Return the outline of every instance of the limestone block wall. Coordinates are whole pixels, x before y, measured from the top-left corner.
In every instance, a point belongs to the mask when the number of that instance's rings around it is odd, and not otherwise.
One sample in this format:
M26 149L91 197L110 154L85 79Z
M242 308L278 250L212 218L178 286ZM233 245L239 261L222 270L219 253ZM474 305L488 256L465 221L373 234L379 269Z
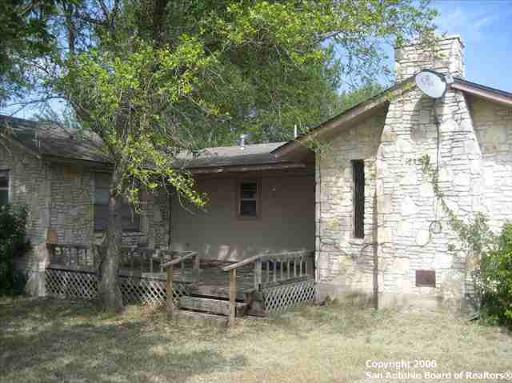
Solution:
M32 253L19 263L26 269L43 269L47 260L46 253L47 229L54 230L60 243L70 243L91 244L99 237L94 232L94 169L74 164L50 163L40 159L32 153L15 143L2 140L0 144L0 170L9 170L10 182L10 202L16 204L25 204L29 211L27 234L33 248ZM124 233L124 244L147 243L151 246L167 246L169 222L168 196L164 193L146 194L143 202L140 233Z
M54 230L57 234L59 243L74 243L87 244L92 242L94 237L94 210L93 206L94 194L94 173L82 167L75 165L51 164L50 168L51 200L51 205L50 228Z
M143 240L148 243L149 247L164 246L168 246L169 236L170 215L169 208L169 195L163 192L158 193L146 193L143 198L141 217L141 232L143 236ZM128 233L125 234L126 240L128 240Z
M470 100L471 110L482 156L481 167L482 178L481 183L482 191L481 196L482 210L489 219L489 223L494 231L499 232L505 223L512 223L512 108L475 98Z
M401 47L395 49L395 63L396 79L398 83L414 75L424 69L431 69L444 74L450 73L453 77L464 77L464 57L463 52L464 46L460 36L450 36L440 40L433 44L428 45L414 44Z
M95 170L90 168L74 164L67 164L55 163L50 166L50 187L51 191L50 206L50 228L56 232L60 243L68 243L91 244L101 242L103 235L94 231L94 190ZM168 231L168 208L166 193L144 194L142 206L140 232L128 232L123 234L123 241L124 245L146 244L151 247L167 245Z
M50 192L48 179L49 171L48 166L30 152L14 143L2 140L0 143L0 169L9 171L9 179L10 187L9 194L11 203L25 205L29 211L27 230L33 249L31 256L26 258L27 267L37 269L44 260L44 254L38 254L45 249L46 234L46 230L49 224L50 214Z
M379 290L384 299L396 303L408 296L432 297L438 300L458 302L464 297L466 285L466 260L461 252L449 250L461 248L460 242L445 211L441 208L438 196L434 195L432 180L422 170L421 157L429 156L432 166L439 171L439 187L449 208L460 218L468 222L480 208L480 163L481 155L468 107L462 93L449 90L444 99L437 101L427 98L417 88L392 101L389 109L377 158L378 243L379 247ZM416 287L416 270L432 270L436 272L436 287Z
M374 235L373 228L375 184L375 159L385 116L385 111L370 119L339 132L334 138L324 143L322 153L317 153L316 190L316 224L317 278L321 286L321 294L359 291L370 294L373 288L373 249ZM364 238L354 238L353 215L353 177L351 160L365 160L365 197Z

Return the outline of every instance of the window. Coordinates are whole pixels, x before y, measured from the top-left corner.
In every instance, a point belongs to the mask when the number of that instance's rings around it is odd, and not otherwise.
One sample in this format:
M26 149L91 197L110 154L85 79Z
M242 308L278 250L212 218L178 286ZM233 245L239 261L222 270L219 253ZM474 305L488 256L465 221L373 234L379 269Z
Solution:
M8 205L9 201L9 171L7 170L0 170L0 206Z
M109 211L108 206L110 195L110 187L111 175L104 173L96 173L95 178L94 209L94 226L95 230L100 232L105 230L108 224ZM124 232L135 232L140 231L140 216L134 212L128 203L123 203L121 207L122 221L122 227Z
M356 238L364 238L364 231L365 187L364 160L352 160L353 186L353 214L354 236Z
M254 181L242 181L239 186L239 207L238 212L240 217L257 217L259 213L258 198L258 194L259 190L258 183Z

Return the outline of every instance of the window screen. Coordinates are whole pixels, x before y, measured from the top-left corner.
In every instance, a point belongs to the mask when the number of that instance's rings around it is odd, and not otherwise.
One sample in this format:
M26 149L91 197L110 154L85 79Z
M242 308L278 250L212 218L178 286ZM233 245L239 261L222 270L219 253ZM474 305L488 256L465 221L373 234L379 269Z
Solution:
M365 193L365 185L364 162L363 160L352 160L353 182L353 214L354 236L356 238L364 238L364 221L365 199L364 201Z
M9 201L9 171L5 170L0 170L0 206L8 205Z
M258 186L257 182L251 181L245 181L240 183L239 208L239 215L245 217L257 217L258 213Z
M111 178L110 174L102 173L96 173L95 178L94 209L94 223L95 231L103 231L107 228L109 213L108 204L110 196L110 184ZM124 232L135 232L140 230L140 216L134 212L128 203L123 203L121 207L122 221L122 227Z

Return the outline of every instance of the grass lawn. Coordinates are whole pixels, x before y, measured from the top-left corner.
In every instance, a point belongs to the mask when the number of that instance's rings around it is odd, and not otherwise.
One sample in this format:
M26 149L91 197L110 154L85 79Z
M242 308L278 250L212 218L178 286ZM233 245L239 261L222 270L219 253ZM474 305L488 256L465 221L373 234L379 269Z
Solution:
M241 320L233 330L228 331L217 325L194 321L168 322L161 311L131 306L121 316L110 316L97 312L92 305L81 302L71 303L52 299L0 298L0 382L267 382L332 382L397 381L392 379L369 380L365 372L397 372L392 369L382 370L365 367L366 361L433 360L437 361L437 372L478 371L499 372L512 371L512 335L504 330L458 319L447 314L434 313L379 311L336 305L325 307L306 307L269 320ZM439 381L455 381L446 377ZM430 369L413 370L422 373ZM415 381L433 381L426 378Z

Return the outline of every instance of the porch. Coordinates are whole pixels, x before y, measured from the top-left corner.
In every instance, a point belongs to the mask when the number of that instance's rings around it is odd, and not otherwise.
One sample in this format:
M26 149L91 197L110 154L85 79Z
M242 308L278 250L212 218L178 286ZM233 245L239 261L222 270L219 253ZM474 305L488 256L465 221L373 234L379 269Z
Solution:
M313 302L315 298L315 270L314 253L310 251L291 251L279 253L265 253L256 255L237 262L231 261L204 259L197 252L137 247L122 248L119 276L121 290L125 304L139 304L166 305L170 318L188 314L208 316L219 319L226 318L229 324L233 324L236 317L247 316L263 316L282 311L301 304ZM98 257L87 246L80 244L53 244L49 246L50 261L45 270L46 294L64 298L78 298L93 299L97 297L98 267Z

